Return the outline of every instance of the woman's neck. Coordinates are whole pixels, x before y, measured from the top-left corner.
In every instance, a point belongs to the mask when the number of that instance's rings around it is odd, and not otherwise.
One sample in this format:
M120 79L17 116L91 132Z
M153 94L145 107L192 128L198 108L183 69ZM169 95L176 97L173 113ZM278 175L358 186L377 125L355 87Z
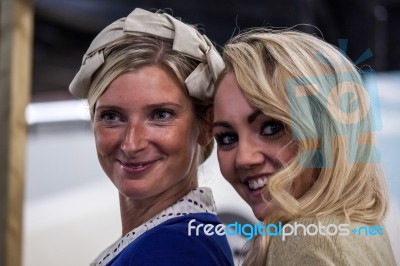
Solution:
M184 186L176 186L168 190L161 193L150 198L142 199L132 199L125 196L120 193L119 195L121 216L122 226L122 236L126 235L130 231L144 223L165 209L177 202L181 198L197 187L197 182L191 182Z

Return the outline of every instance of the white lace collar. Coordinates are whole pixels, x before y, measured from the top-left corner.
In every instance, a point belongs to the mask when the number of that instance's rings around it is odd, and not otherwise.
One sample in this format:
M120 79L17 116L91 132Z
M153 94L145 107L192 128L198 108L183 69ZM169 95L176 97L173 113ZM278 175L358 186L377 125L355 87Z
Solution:
M193 190L186 195L171 206L167 208L149 220L120 238L113 244L105 250L90 264L91 266L98 265L106 265L126 247L140 236L149 230L170 219L186 215L192 213L211 213L216 214L216 209L211 189L207 187L201 187Z

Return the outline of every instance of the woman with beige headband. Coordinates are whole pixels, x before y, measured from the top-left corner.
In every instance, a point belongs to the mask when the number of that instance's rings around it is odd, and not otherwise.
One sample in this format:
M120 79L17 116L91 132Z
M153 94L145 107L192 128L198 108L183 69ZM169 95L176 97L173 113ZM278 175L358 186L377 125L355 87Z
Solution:
M215 79L224 66L222 60L209 40L195 29L164 13L153 13L136 8L132 13L106 27L93 41L83 58L82 66L70 85L70 92L75 96L88 99L98 158L104 171L119 191L122 226L122 237L104 251L93 261L92 265L233 265L231 252L225 237L217 234L208 235L202 230L188 232L189 223L192 227L205 224L219 225L210 188L198 188L197 168L210 154L213 145L208 110L211 105Z
M223 56L226 67L218 79L215 96L213 132L218 145L218 158L222 174L249 205L258 219L264 223L258 227L256 240L250 246L244 265L395 265L393 253L383 221L388 205L388 195L384 178L374 148L374 133L377 125L373 119L376 109L376 95L365 88L359 73L352 63L334 47L315 36L291 30L254 29L236 36L225 45Z

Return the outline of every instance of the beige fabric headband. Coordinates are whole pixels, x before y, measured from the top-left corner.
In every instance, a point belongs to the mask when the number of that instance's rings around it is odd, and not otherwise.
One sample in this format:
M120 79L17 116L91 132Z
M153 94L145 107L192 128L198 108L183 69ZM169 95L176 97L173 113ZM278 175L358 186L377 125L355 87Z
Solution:
M195 70L189 75L185 81L189 95L198 99L209 101L213 94L215 81L218 76L224 67L223 61L219 54L208 38L204 35L202 35L195 29L167 14L163 13L154 13L141 9L137 8L125 18L122 18L109 25L98 34L83 57L83 61L80 69L69 86L69 90L74 96L82 98L87 98L92 76L95 72L104 62L103 49L110 43L122 37L127 34L133 34L136 32L145 33L169 39L173 39L173 50L179 51L187 56L201 61Z

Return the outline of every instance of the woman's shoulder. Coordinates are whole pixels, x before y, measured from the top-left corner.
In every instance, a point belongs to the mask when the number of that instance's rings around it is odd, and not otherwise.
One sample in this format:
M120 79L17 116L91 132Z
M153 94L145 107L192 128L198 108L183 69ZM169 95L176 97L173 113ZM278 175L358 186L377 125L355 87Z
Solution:
M190 235L188 230L190 222L195 228L200 224L209 224L218 225L219 221L214 214L206 213L198 213L196 214L190 214L171 219L155 227L144 234L134 241L124 250L119 259L121 263L115 265L154 265L161 262L165 265L185 265L193 263L194 260L196 265L216 264L221 265L233 265L232 255L226 238L215 234L211 235L206 235L203 230L199 230L197 235L195 230Z
M357 222L349 221L343 216L330 215L322 217L303 217L292 221L282 226L282 231L280 236L273 237L271 241L268 253L268 261L274 264L281 262L297 264L299 263L327 265L331 264L344 265L354 265L358 264L375 265L395 265L394 257L389 240L382 225L368 225Z
M191 249L196 246L204 250L210 249L215 250L216 248L221 250L225 253L230 253L230 248L223 230L224 226L215 214L209 213L193 213L181 217L177 217L169 220L151 230L139 240L138 238L138 243L142 242L143 245L152 244L152 242L164 239L167 239L169 243L180 249Z

